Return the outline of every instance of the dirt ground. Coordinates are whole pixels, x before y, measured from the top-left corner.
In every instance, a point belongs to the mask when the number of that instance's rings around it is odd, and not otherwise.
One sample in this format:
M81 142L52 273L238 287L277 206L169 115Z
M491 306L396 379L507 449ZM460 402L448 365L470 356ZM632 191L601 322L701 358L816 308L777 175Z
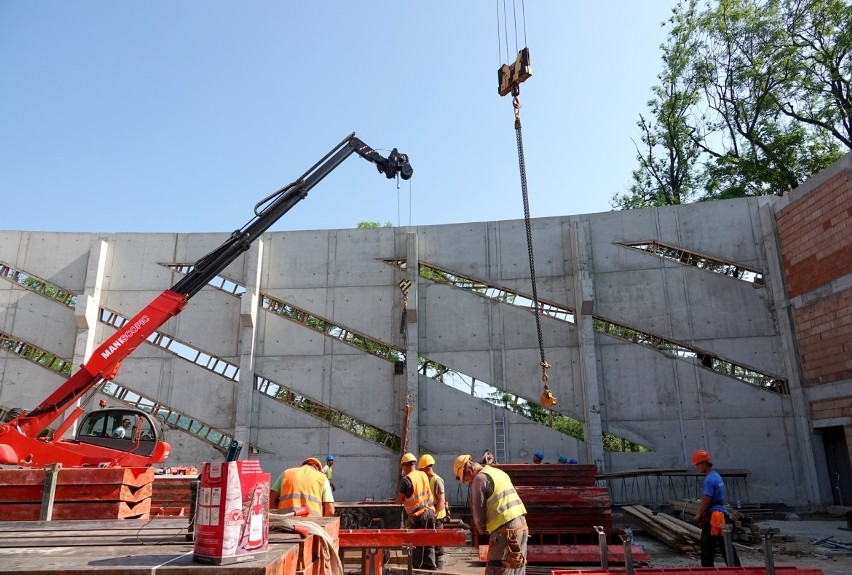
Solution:
M852 552L830 548L811 542L830 537L835 541L852 545L852 531L846 530L846 519L829 516L810 516L805 519L793 520L766 520L756 522L759 528L778 528L778 540L772 542L774 565L779 566L790 566L820 569L824 575L852 575ZM634 544L641 546L651 555L651 561L647 564L636 565L637 570L644 567L665 568L677 567L692 568L700 567L700 557L682 554L670 548L650 535L640 530L634 530ZM445 549L444 564L440 572L465 575L480 575L485 571L472 547L460 547ZM763 544L751 546L737 544L737 552L744 567L765 567ZM529 565L527 571L528 575L549 575L553 569L594 569L600 565ZM721 557L717 557L716 567L725 567ZM623 569L619 564L610 568ZM405 572L393 569L394 574ZM433 573L424 571L416 573L423 574ZM781 541L790 537L793 541Z

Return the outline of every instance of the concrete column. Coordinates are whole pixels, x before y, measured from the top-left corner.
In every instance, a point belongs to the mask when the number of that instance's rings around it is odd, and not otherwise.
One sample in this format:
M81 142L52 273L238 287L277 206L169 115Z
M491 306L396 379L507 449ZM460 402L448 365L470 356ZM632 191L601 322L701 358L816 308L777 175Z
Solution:
M576 270L573 274L575 298L575 323L577 327L580 364L581 383L586 419L584 430L586 454L588 461L597 465L600 472L606 471L603 444L601 392L598 382L595 337L593 322L594 292L590 230L588 221L576 221L571 224L571 242L574 248ZM566 274L572 270L566 270Z
M406 388L407 402L411 407L408 424L407 449L416 454L419 449L419 395L418 386L419 378L418 371L419 343L418 326L419 260L418 237L416 231L409 231L407 235L406 248L406 258L407 262L406 271L403 275L412 283L408 291L408 306L406 314ZM406 404L405 398L402 404Z
M820 502L818 474L817 474L811 434L810 411L800 377L800 364L795 332L788 300L775 218L775 204L765 202L758 208L760 229L767 262L767 272L764 283L768 301L774 314L780 337L783 359L786 369L792 408L792 430L793 436L789 452L791 469L794 477L795 500L815 504Z
M72 366L79 366L86 362L93 352L96 345L95 339L106 267L109 245L107 241L97 237L91 243L90 247L83 293L77 297L74 313L77 329ZM73 436L76 432L76 422L69 430L68 434ZM76 404L80 404L79 399Z
M245 292L242 296L240 306L239 361L239 379L236 386L234 402L235 415L234 422L234 438L243 443L242 458L248 457L249 453L248 446L252 441L256 441L256 431L252 427L254 405L255 365L255 351L258 327L258 315L261 309L260 292L264 243L261 236L245 254Z

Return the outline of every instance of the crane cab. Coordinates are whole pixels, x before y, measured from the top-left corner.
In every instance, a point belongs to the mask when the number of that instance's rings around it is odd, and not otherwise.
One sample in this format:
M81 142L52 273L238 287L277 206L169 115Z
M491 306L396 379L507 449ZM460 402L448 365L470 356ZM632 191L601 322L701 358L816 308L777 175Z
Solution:
M120 451L129 452L141 456L149 456L154 453L162 437L162 430L159 422L144 411L126 408L106 408L87 413L80 422L75 440L81 443L90 444Z

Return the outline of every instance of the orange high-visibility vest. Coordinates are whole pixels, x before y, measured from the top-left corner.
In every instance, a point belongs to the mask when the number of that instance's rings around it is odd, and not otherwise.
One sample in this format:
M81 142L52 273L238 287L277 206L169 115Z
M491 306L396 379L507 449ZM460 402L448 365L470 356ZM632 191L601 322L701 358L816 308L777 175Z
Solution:
M434 505L428 477L424 472L417 470L412 470L406 477L411 481L413 488L413 492L411 496L402 503L407 514L413 517L417 517L423 513L428 509L434 510Z
M323 516L322 497L322 492L326 478L324 474L307 464L297 468L292 468L285 470L281 490L278 509L286 513L293 512L303 506L307 506L310 511L309 516L319 517Z

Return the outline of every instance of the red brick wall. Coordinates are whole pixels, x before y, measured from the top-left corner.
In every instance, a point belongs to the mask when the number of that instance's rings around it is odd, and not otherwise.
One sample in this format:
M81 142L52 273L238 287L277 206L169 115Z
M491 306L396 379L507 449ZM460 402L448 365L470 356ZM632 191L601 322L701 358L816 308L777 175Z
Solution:
M852 397L847 396L839 398L811 402L811 414L814 419L825 419L838 418L846 416L852 416Z
M782 261L790 299L806 294L852 272L852 172L844 170L780 210L776 216ZM805 385L816 385L852 378L852 288L841 292L815 298L811 304L794 308L795 325Z
M852 289L847 289L837 294L818 300L813 304L794 311L796 329L803 369L804 385L810 385L852 379Z
M777 221L781 250L790 299L852 272L852 209L852 173L845 171L832 178L797 201L792 202L778 213Z

